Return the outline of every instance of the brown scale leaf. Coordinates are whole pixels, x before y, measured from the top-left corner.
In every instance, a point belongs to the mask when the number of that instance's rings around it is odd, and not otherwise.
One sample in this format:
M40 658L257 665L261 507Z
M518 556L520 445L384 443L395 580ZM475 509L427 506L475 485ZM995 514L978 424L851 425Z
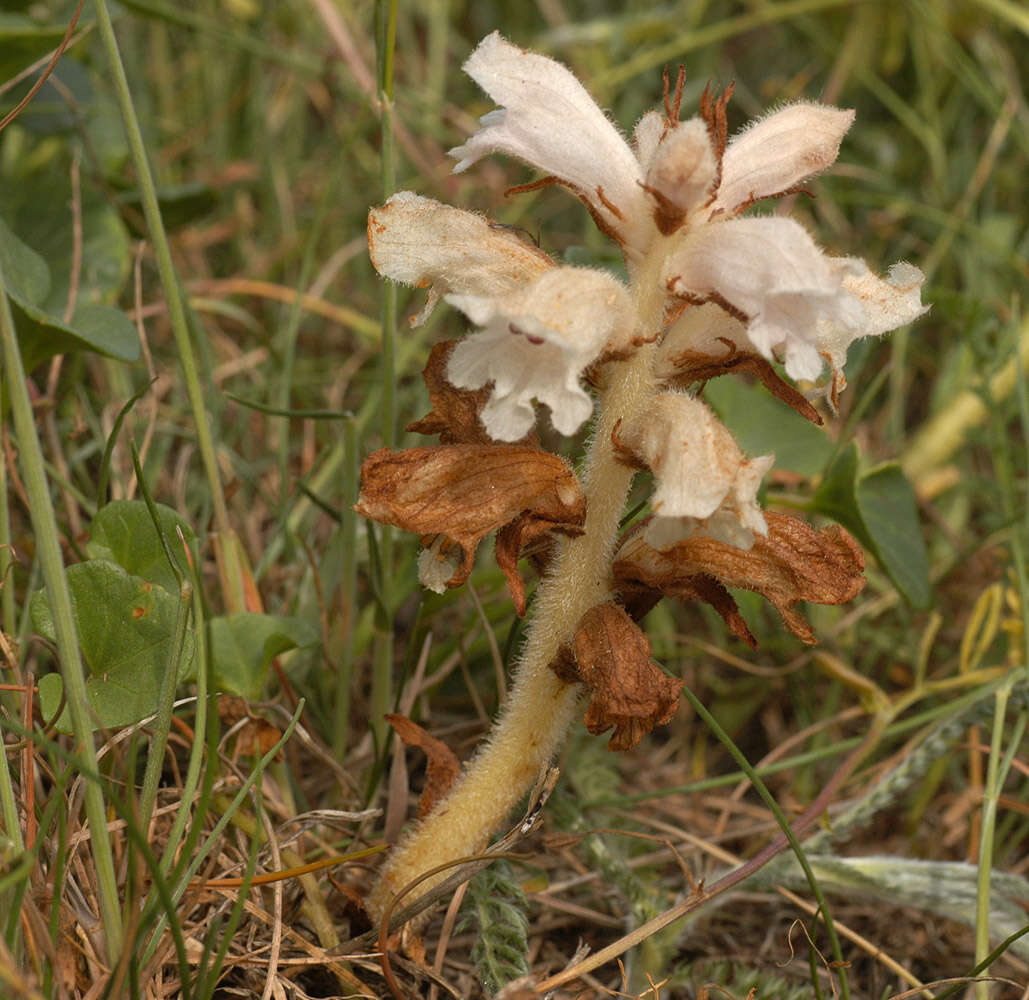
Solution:
M490 396L492 389L488 386L475 390L460 389L452 385L446 377L446 367L457 340L448 340L433 345L422 375L428 390L432 408L428 414L405 427L408 432L439 436L441 444L494 444L481 421L480 415ZM517 444L533 447L540 446L534 429Z
M724 374L747 373L757 378L771 394L805 418L819 426L823 424L823 418L801 392L781 378L769 361L758 355L741 351L729 341L721 338L729 350L727 355L719 356L686 350L671 359L678 373L666 381L670 387L685 388L695 382L704 382Z
M799 600L828 605L847 603L864 588L864 556L856 541L839 525L817 531L798 518L767 511L768 537L758 536L749 551L701 535L684 540L666 550L657 550L643 542L641 525L622 543L613 568L619 599L635 612L653 605L660 595L711 602L735 634L752 645L756 643L726 587L737 587L758 592L776 607L788 629L808 645L817 643L812 629L794 606Z
M614 731L607 748L614 751L630 749L656 726L667 723L675 713L684 683L663 673L652 660L649 639L623 609L613 602L605 602L590 609L579 622L572 643L563 647L552 667L562 679L578 679L589 689L591 696L584 721L589 732L599 734L613 727Z
M531 447L491 444L453 444L394 452L384 448L369 455L363 464L361 492L354 509L363 516L418 534L428 541L440 534L462 550L462 561L446 585L453 588L463 583L471 572L478 543L486 535L497 530L498 560L511 586L513 597L524 613L524 589L515 569L521 546L549 531L579 535L585 516L585 499L574 473L562 458Z
M427 815L448 792L461 771L461 764L451 749L440 740L432 736L420 726L402 714L385 714L385 718L406 746L420 749L426 754L427 762L426 783L419 801L418 819Z

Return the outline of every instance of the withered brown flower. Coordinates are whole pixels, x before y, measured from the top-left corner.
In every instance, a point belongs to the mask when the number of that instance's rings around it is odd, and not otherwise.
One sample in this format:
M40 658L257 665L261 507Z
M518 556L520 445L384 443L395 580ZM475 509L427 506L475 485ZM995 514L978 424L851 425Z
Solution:
M793 607L799 600L829 605L843 604L857 595L864 586L864 556L856 541L842 528L834 525L817 531L800 519L780 513L766 512L768 536L757 536L749 551L698 534L659 551L644 542L642 524L634 529L619 548L613 568L619 600L639 618L663 595L711 603L738 637L756 647L756 642L726 587L736 587L758 592L776 607L788 629L808 645L817 642L807 621Z
M585 518L585 499L573 471L562 458L533 448L492 444L455 444L394 452L387 448L374 452L363 462L361 491L354 509L364 516L420 535L428 548L419 562L421 582L438 591L463 584L472 571L477 544L485 535L497 531L497 562L505 575L518 613L525 614L525 591L516 566L522 545L550 531L578 535ZM452 562L455 547L460 550L459 558Z
M563 646L552 668L565 681L581 681L592 695L584 719L587 730L595 735L615 727L607 749L622 751L632 748L657 725L668 723L675 713L684 683L665 674L652 660L649 640L624 609L613 602L605 602L590 609L579 622L572 641Z

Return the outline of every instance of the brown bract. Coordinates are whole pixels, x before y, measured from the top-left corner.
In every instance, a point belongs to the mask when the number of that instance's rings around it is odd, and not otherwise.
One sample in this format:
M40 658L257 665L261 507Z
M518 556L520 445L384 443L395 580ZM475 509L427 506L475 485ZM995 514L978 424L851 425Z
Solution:
M480 419L480 414L490 397L492 389L488 385L476 390L460 389L451 384L446 376L446 367L457 341L449 340L434 344L422 374L429 393L432 409L428 414L407 426L406 431L430 435L438 434L442 444L489 444L493 442ZM530 447L538 447L538 439L534 430L518 443Z
M728 339L720 338L727 348L728 354L721 356L686 350L670 358L676 369L676 374L666 380L666 384L679 388L686 388L695 382L704 382L720 375L732 373L745 373L754 376L776 397L805 418L819 426L823 424L822 417L801 392L783 380L769 362L757 354L741 351Z
M564 646L552 668L565 681L579 680L590 690L591 699L584 717L588 732L598 734L615 727L608 745L609 750L627 750L634 746L657 725L667 723L675 713L684 683L665 674L652 662L650 645L647 637L623 609L613 602L605 602L590 609L580 620L572 642Z
M461 771L461 764L450 748L404 715L386 713L385 718L406 746L418 748L425 753L427 760L426 783L419 800L418 819L427 815L448 792Z
M737 587L758 592L776 607L788 629L808 645L817 642L807 621L793 607L799 600L835 606L851 600L864 588L864 556L856 541L839 525L817 531L793 516L766 512L768 537L758 536L749 551L701 535L686 539L665 550L657 550L643 542L642 531L637 527L620 547L613 569L619 600L637 616L645 613L662 595L711 603L738 637L756 647L755 641L726 587Z
M502 445L458 444L393 452L385 448L370 454L363 464L361 492L354 509L363 516L419 534L427 545L439 534L461 549L462 560L445 584L448 588L461 585L471 573L477 544L485 535L497 530L497 560L507 579L519 615L525 613L525 589L515 569L521 545L549 531L580 535L585 516L585 499L574 473L562 458L533 448Z

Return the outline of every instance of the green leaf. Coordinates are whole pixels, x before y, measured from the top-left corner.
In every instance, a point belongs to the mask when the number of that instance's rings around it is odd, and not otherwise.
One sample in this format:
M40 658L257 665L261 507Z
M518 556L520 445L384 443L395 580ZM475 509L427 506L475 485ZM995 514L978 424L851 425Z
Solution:
M107 504L96 513L91 528L91 537L85 549L91 558L112 561L129 573L159 586L174 596L178 597L179 583L169 563L150 514L144 501L115 500ZM192 546L196 537L189 524L172 509L162 504L155 504L159 524L183 577L189 578L189 570L178 532L182 533L187 545Z
M40 211L40 205L64 206L70 203L72 196L68 164L55 143L57 151L52 158L37 168L19 173L13 183L3 185L0 191L0 213L15 233L45 259L50 269L50 292L31 301L52 316L63 317L68 299L73 264L78 268L77 303L116 304L131 272L132 263L129 234L117 211L104 194L87 184L81 193L79 214L81 253L76 262L73 214L69 211Z
M812 508L836 520L853 533L874 556L904 598L916 608L927 608L930 599L929 566L920 528L914 490L897 463L888 463L864 473L860 472L857 446L852 442L831 464L813 499Z
M20 347L26 369L30 372L52 356L70 351L91 350L122 361L133 362L141 356L138 333L128 316L119 310L89 299L116 296L128 267L127 238L110 208L93 211L88 216L89 226L83 228L84 246L83 284L78 306L68 323L57 316L66 300L70 274L66 265L58 272L59 282L52 286L51 273L44 258L15 234L4 220L0 217L0 263L3 267ZM46 230L39 235L51 260L70 260L70 232ZM38 206L48 200L45 192L35 191L34 213L37 220L42 219ZM61 252L66 237L68 242L68 254Z
M37 305L45 299L49 291L51 279L49 269L44 258L20 239L0 217L0 259L9 295L13 296L31 305Z
M172 657L179 598L105 560L90 560L67 568L76 626L83 657L88 670L87 685L91 714L97 727L114 728L133 724L155 712L161 681ZM56 636L45 590L35 592L29 608L36 631L55 642ZM49 718L59 709L62 687L59 675L52 674L39 679L40 704L45 717ZM192 673L195 647L192 632L188 630L176 667L180 683ZM65 709L57 723L59 730L70 732L70 717Z
M77 309L70 323L66 324L13 293L10 296L18 340L26 370L30 372L53 356L71 351L88 350L125 362L134 362L140 358L140 347L137 331L127 315L109 306L86 304Z
M239 613L217 617L211 619L212 660L217 681L228 690L251 700L261 698L267 672L273 658L288 650L313 647L320 641L317 631L309 624L299 619L256 613Z
M714 408L722 420L733 432L743 451L751 457L774 453L777 468L796 472L809 478L820 474L833 451L834 445L824 431L775 398L761 385L750 385L732 377L720 377L707 382L702 398Z

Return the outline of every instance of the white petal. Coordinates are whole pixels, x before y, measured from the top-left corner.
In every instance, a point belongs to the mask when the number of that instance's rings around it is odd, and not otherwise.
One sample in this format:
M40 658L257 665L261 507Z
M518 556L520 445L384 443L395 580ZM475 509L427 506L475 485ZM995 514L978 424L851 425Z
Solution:
M641 536L643 541L654 549L663 550L672 548L679 542L697 536L708 537L748 551L753 545L756 534L767 535L767 528L763 515L759 514L761 525L757 528L743 523L738 512L727 508L721 508L707 519L679 518L655 516L647 524Z
M920 301L924 275L918 268L906 262L899 262L890 267L885 280L872 273L863 261L853 258L841 258L833 262L846 270L842 280L842 287L861 302L864 312L863 320L858 326L848 326L824 317L819 323L816 338L818 352L828 360L832 376L824 387L807 394L811 396L824 396L835 405L835 396L846 385L843 373L849 347L854 340L867 336L878 336L908 324L930 309Z
M509 294L492 298L452 295L446 298L482 330L464 340L453 349L447 368L447 379L458 388L476 389L493 382L491 397L481 415L483 425L494 440L513 441L521 438L532 428L535 417L531 402L534 398L550 406L552 423L561 434L573 434L592 413L592 400L579 384L581 373L606 350L617 349L632 340L631 307L627 292L614 278L603 272L568 267L549 270L530 285Z
M748 460L729 431L703 402L682 393L658 393L646 412L618 429L618 441L651 469L657 483L651 502L656 518L651 529L659 535L669 529L681 537L684 531L737 539L733 544L767 530L756 497L762 478L774 462L774 455Z
M628 240L628 222L638 215L638 206L642 204L642 173L634 155L618 131L571 72L557 61L512 45L496 32L484 38L462 67L501 108L481 117L482 128L461 145L449 153L459 161L454 172L462 172L484 155L497 152L513 156L571 185L583 196L610 230Z
M491 225L485 218L403 190L392 196L384 205L369 212L368 223L369 252L374 266L383 275L401 283L420 287L431 286L428 312L440 295L448 293L487 295L503 294L525 284L554 265L549 257L511 232Z
M770 361L777 350L783 353L787 374L793 379L815 379L824 366L817 343L819 324L825 321L850 330L861 325L865 316L860 300L843 287L843 276L854 268L850 261L827 259L800 225L786 218L740 218L706 226L687 235L665 263L663 275L671 291L689 298L722 300L748 319L747 336L756 350Z
M454 576L460 561L452 553L445 556L440 554L441 545L447 541L445 535L439 535L429 548L424 549L420 552L417 560L418 574L419 581L423 586L437 594L443 594L447 588L446 584Z
M651 159L646 178L648 192L656 202L658 228L666 235L678 228L689 212L706 201L717 173L717 159L705 123L697 118L678 124L665 135Z
M730 140L724 155L722 181L712 210L732 214L741 206L759 199L782 193L831 165L837 158L841 141L854 119L855 112L807 102L797 102L754 122Z

